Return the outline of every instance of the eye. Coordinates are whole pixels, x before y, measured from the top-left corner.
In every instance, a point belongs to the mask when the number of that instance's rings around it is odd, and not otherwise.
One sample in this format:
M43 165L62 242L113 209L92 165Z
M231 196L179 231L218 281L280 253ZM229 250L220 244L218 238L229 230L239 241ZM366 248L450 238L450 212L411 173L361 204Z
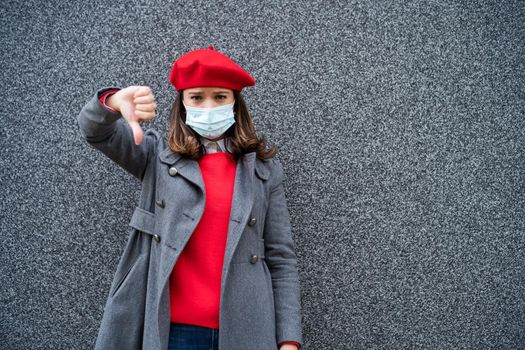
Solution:
M216 96L217 98L223 100L221 99L225 99L228 97L225 95L218 95Z
M196 95L192 96L191 95L190 99L195 99L193 100L199 99L202 97L200 96L194 96Z

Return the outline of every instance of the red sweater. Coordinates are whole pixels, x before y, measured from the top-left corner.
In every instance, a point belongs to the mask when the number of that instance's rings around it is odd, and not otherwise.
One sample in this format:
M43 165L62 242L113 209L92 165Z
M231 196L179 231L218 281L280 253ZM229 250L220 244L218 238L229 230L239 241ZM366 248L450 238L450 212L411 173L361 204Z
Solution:
M204 212L197 226L180 255L170 276L170 304L171 322L191 324L212 328L219 328L220 288L221 284L223 261L226 243L236 169L236 163L232 154L227 152L207 153L198 161L200 167L206 191L206 200ZM114 112L116 111L105 104L105 99L111 94L119 90L109 90L100 96L100 101L105 108ZM279 343L278 348L287 343L295 345L300 349L302 344L294 341L284 341Z
M207 153L198 160L206 191L206 200L204 212L200 220L175 265L170 278L171 322L191 324L212 328L219 328L219 302L222 270L230 215L234 181L236 170L236 162L232 153L225 152Z

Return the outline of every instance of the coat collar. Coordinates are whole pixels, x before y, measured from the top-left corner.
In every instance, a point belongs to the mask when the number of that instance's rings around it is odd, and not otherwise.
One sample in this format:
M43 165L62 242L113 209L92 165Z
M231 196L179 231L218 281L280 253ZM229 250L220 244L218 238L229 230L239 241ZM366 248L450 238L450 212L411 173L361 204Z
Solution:
M168 165L172 166L177 164L176 169L180 171L189 165L190 167L183 170L180 174L200 187L204 186L197 161L183 157L179 153L173 152L167 145L159 154L160 161ZM250 173L254 170L258 177L266 181L269 177L269 170L265 161L262 161L256 158L256 152L250 152L241 157L241 160L247 161L251 164Z
M183 158L179 153L173 152L167 145L159 154L159 159L164 163L171 165L175 164L178 160Z

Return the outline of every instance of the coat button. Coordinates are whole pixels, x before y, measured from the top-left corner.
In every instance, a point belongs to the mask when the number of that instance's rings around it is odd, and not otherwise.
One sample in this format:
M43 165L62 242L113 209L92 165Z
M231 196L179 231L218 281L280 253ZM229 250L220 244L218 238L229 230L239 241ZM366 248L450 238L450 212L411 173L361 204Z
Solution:
M175 176L178 172L178 170L173 166L169 168L169 175L171 176Z
M153 237L154 240L158 242L160 242L160 236L158 234L154 234Z
M254 217L252 217L249 222L248 224L251 226L253 226L256 222L256 218Z
M156 203L159 207L164 208L165 206L165 204L164 199L159 200L161 201L157 200Z
M250 259L250 263L255 264L257 262L258 258L258 256L256 255L252 255Z

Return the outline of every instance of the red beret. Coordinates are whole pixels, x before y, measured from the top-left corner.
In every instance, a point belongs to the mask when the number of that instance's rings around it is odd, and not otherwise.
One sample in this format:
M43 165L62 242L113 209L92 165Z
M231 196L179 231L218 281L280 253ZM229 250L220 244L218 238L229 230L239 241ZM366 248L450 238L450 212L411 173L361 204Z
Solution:
M171 83L178 92L187 88L198 87L217 86L239 91L246 86L251 86L255 84L254 78L227 56L217 51L211 45L206 49L199 49L191 51L180 57L174 61L170 74L169 79Z

